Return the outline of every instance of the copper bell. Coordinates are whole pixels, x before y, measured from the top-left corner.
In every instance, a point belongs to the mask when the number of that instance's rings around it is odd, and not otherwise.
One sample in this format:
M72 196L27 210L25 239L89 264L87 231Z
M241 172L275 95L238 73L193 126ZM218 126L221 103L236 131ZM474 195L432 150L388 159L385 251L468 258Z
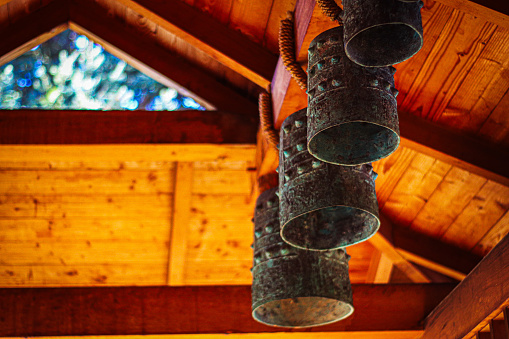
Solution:
M348 261L349 257L343 249L325 252L313 252L296 249L283 242L279 233L279 203L276 195L277 187L262 193L257 200L254 220L255 226L254 259L252 293L252 315L254 319L267 325L286 327L307 327L328 324L346 318L353 313L352 292L348 272Z
M400 141L396 97L398 93L394 86L395 67L370 68L359 66L346 57L343 44L343 27L337 27L326 31L315 37L309 46L308 77L308 151L321 161L344 165L355 165L372 162L386 157L397 149Z
M307 123L306 108L291 115L283 122L280 137L279 171L281 235L284 241L298 248L314 250L328 250L348 246L365 240L372 236L379 228L378 209L374 182L375 176L371 164L355 166L340 166L322 162L311 155L306 148Z
M397 64L410 58L421 49L423 42L423 30L420 10L423 5L423 1L399 0L343 0L344 10L343 14L345 47L346 53L351 60L361 65L369 67L379 67Z

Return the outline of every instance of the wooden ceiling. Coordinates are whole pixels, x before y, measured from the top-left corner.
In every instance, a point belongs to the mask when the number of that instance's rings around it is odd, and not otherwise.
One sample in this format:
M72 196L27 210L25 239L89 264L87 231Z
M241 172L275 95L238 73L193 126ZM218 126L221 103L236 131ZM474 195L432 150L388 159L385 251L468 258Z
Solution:
M319 33L335 25L309 0L290 1L196 0L0 0L0 61L2 65L69 27L96 40L111 52L164 84L176 84L220 110L236 115L222 120L237 121L249 137L240 138L211 134L209 139L194 138L192 123L182 127L186 132L181 139L131 137L143 131L91 137L85 132L95 117L79 118L83 132L61 133L50 141L41 135L54 132L48 123L37 132L32 127L47 119L62 119L57 113L28 112L22 126L7 112L1 112L0 181L0 286L239 285L251 283L252 241L252 215L257 192L256 177L275 171L277 157L259 134L257 146L251 126L255 127L257 93L272 83L275 126L306 103L306 94L292 81L277 58L278 22L296 7L296 40L298 61L305 66L309 42ZM349 247L351 283L396 282L433 282L460 279L509 232L509 71L509 10L497 3L494 10L465 0L427 0L422 11L425 41L422 50L410 60L396 66L396 83L401 121L402 145L394 154L373 164L379 175L376 184L384 231L369 241ZM215 126L215 130L236 130L230 125ZM139 121L129 115L123 127ZM159 135L174 133L165 126ZM76 143L76 134L85 138ZM73 120L77 113L67 112ZM465 264L456 263L467 257Z

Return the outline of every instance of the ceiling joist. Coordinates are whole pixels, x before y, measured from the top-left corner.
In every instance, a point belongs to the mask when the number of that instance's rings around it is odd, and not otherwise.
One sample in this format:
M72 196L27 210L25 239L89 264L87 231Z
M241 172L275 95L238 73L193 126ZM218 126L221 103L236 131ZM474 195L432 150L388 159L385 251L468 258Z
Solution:
M0 110L0 144L156 144L242 144L251 145L256 143L257 123L245 116L217 111L202 111L186 110L170 112L138 111L92 111L70 110Z
M427 318L423 338L470 338L484 326L480 323L492 314L500 313L509 303L509 235L506 235L500 242L451 293L444 300Z
M251 286L216 286L214 287L121 287L99 288L19 288L0 289L0 336L110 335L210 333L247 333L300 331L289 329L269 327L255 321L251 315ZM404 284L400 285L353 285L355 313L348 319L330 325L304 330L318 332L359 331L397 331L418 330L422 328L421 320L452 290L454 284Z
M248 39L239 32L230 29L210 16L191 6L182 1L125 0L117 0L122 4L148 19L206 53L226 66L247 78L261 87L266 88L270 83L277 60L276 56L260 45Z

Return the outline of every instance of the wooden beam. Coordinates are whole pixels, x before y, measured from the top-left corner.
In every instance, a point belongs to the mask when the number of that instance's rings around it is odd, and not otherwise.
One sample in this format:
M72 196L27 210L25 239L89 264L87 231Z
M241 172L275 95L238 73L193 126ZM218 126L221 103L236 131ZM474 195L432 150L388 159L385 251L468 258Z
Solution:
M369 239L370 243L379 251L386 255L389 260L404 273L415 283L429 283L431 280L427 277L417 268L408 261L395 249L390 240L379 231Z
M401 112L399 114L399 120L401 135L401 146L407 147L430 156L484 177L490 180L509 186L509 167L505 165L507 159L509 159L509 150L464 134L456 130L451 129L412 115Z
M463 12L474 16L483 18L496 24L503 27L509 27L509 2L497 0L436 0L439 2Z
M59 34L68 28L68 3L64 0L56 0L18 20L13 24L8 25L0 30L0 34L2 41L0 45L0 66L16 58L38 45Z
M418 339L423 332L419 330L413 331L367 331L345 332L308 332L300 333L296 332L284 333L250 333L228 334L186 334L177 336L173 335L153 335L131 336L108 336L107 339L331 339L329 338L339 339ZM67 336L49 337L45 336L45 339L105 339L97 336ZM25 339L27 338L16 337L19 339Z
M251 316L251 286L212 286L210 287L124 287L102 288L16 288L0 289L0 336L105 335L163 334L210 333L247 333L300 331L265 326L253 320ZM451 291L454 285L446 284L404 284L400 285L353 285L355 313L348 319L326 326L304 330L314 332L420 330L423 317Z
M479 330L476 326L495 311L501 312L509 300L509 235L506 235L500 242L448 296L444 300L426 319L423 338L462 338L468 335L473 336Z
M408 260L427 268L458 280L464 279L469 272L481 261L482 257L448 244L444 243L437 239L418 233L407 228L391 225L392 229L392 242L397 251ZM386 225L389 221L386 219Z
M276 128L280 126L285 117L301 108L302 104L306 105L307 97L304 91L302 91L291 77L290 73L286 70L280 57L277 63L276 69L273 76L271 86L274 120ZM315 0L297 0L296 6L294 11L295 25L294 29L295 35L296 55L298 55L304 44L310 22L314 12L320 10L318 6L315 7Z
M186 162L201 161L252 161L255 156L255 145L209 144L129 144L113 145L0 145L0 163L16 162L20 163L41 162L51 163L56 162L102 162L106 161L113 162L123 162L130 161L143 163L161 161L165 162L180 161Z
M184 285L185 262L187 250L187 236L189 229L189 220L191 212L191 204L193 176L193 162L178 162L175 171L174 197L172 226L171 230L168 266L168 285L175 286L179 286Z
M38 110L0 110L0 144L115 144L136 143L141 144L170 143L174 144L187 143L228 144L256 144L257 123L255 119L241 115L215 111L176 111L172 112L134 111L122 111Z
M394 265L387 255L378 250L375 250L372 256L370 264L368 268L366 283L372 283L385 284L389 283Z
M121 3L165 29L208 54L212 57L265 89L269 83L277 63L277 56L240 33L229 28L213 18L194 7L189 5L182 1L142 0L117 0Z
M105 13L105 9L90 0L75 0L70 3L70 27L100 44L111 53L124 60L134 67L139 69L150 77L171 79L171 82L179 84L182 92L185 88L189 92L205 100L220 110L254 116L258 115L257 104L234 90L218 81L214 77L183 58L157 44L149 35L145 35L121 22Z

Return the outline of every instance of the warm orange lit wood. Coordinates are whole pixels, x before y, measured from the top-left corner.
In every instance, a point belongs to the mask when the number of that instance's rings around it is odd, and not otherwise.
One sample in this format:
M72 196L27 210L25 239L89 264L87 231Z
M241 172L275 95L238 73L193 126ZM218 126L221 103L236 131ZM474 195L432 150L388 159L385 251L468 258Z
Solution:
M228 28L204 13L180 1L119 0L122 4L156 23L160 26L198 48L227 66L264 88L268 85L277 62L277 57L259 45L253 42L238 32Z
M251 286L214 287L138 287L104 288L28 289L0 289L0 302L3 306L0 310L0 336L67 335L93 335L164 334L285 332L289 329L269 327L254 321L251 316ZM346 320L322 327L304 330L315 332L414 330L421 330L421 320L455 286L448 284L430 284L390 285L379 284L375 285L353 285L355 315Z
M498 309L502 310L501 306L505 305L509 299L509 234L494 248L458 286L426 319L425 330L423 338L436 338L441 337L462 338L472 332L481 321Z

